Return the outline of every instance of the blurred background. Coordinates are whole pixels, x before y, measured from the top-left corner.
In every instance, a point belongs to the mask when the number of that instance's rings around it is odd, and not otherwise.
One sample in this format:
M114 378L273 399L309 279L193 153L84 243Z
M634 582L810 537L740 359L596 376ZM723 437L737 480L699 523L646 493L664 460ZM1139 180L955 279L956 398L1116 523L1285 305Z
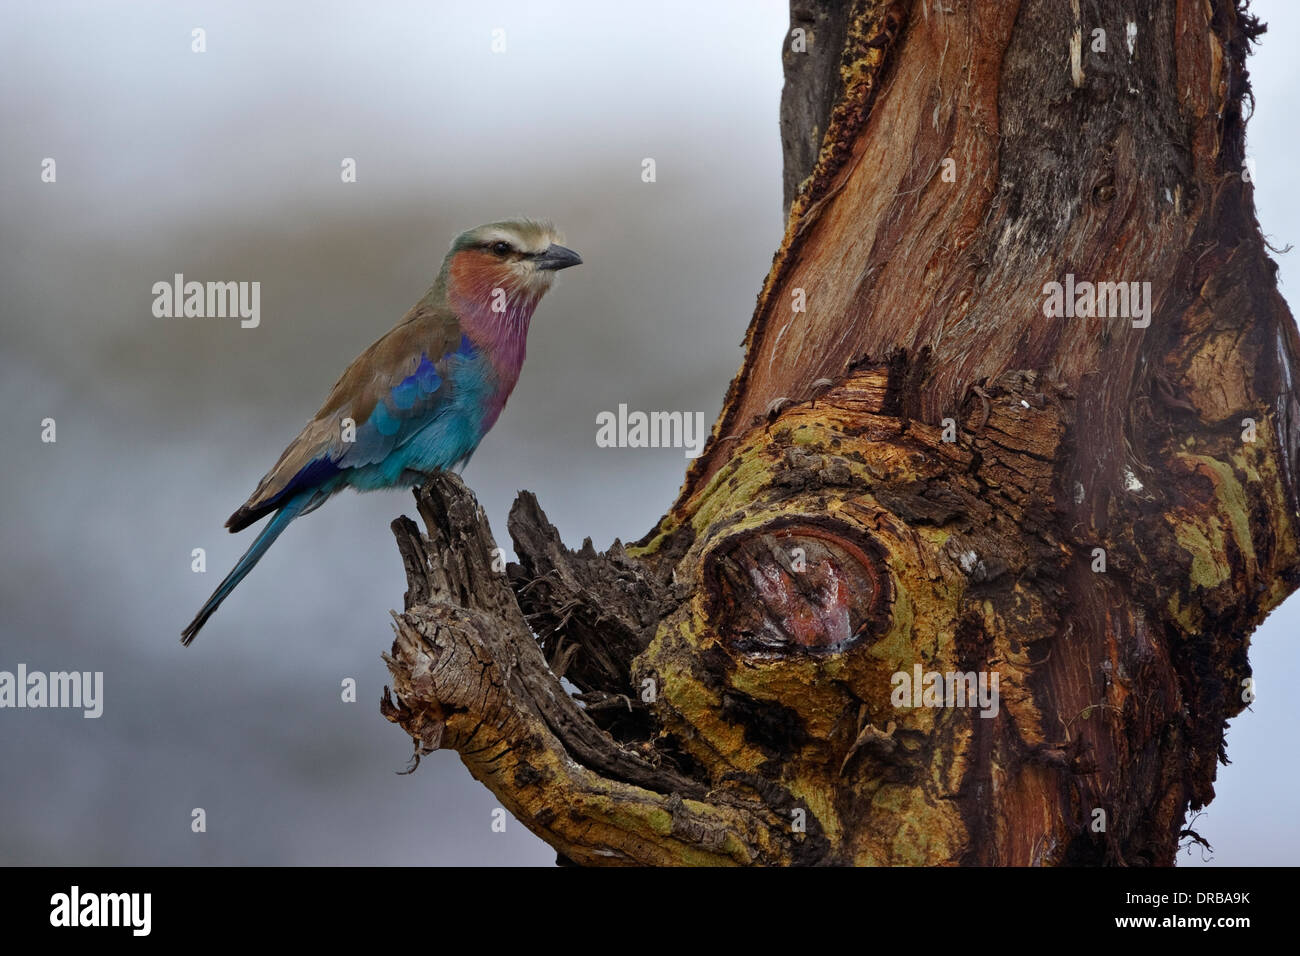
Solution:
M702 411L711 425L742 355L739 344L781 232L780 53L789 19L785 0L719 0L628 5L594 2L6 3L0 28L0 400L0 647L0 669L104 671L104 716L92 721L70 710L0 710L0 862L10 864L552 864L555 854L515 820L493 833L494 799L451 754L436 753L405 777L410 741L378 714L391 609L401 607L405 581L388 522L413 506L408 492L343 495L291 528L186 651L177 635L252 538L222 528L350 361L424 293L457 231L512 214L553 218L587 264L563 274L534 317L524 373L506 410L465 471L504 547L506 513L518 489L532 489L569 545L638 539L673 501L687 465L681 449L598 449L595 415L618 408ZM1231 726L1216 800L1194 825L1215 847L1210 864L1292 864L1300 839L1289 687L1300 686L1296 596L1255 633L1251 653L1260 699ZM1250 65L1258 105L1248 130L1261 226L1277 247L1300 235L1300 195L1288 187L1295 134L1289 99L1299 77L1300 4L1255 0L1270 29ZM261 326L244 330L237 319L153 317L151 286L180 272L188 279L261 282ZM1284 295L1300 282L1294 253L1279 256ZM40 421L57 420L57 443L40 442ZM207 549L207 574L191 572L192 549ZM191 833L193 808L206 810L207 833ZM357 680L357 703L341 701L343 679ZM56 160L56 183L40 181L44 158ZM356 160L356 183L341 182L343 159ZM641 182L645 157L656 160L657 182ZM192 52L194 28L205 30L206 53ZM1198 848L1179 863L1204 864Z

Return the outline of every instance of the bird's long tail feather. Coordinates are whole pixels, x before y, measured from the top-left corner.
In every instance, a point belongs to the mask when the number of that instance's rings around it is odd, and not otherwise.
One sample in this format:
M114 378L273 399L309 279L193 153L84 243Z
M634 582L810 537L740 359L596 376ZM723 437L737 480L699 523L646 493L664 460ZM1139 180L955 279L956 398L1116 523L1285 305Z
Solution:
M327 496L313 489L302 493L291 499L272 517L243 556L212 594L191 622L182 633L181 644L189 646L208 619L226 598L254 567L286 527L296 518L320 505Z

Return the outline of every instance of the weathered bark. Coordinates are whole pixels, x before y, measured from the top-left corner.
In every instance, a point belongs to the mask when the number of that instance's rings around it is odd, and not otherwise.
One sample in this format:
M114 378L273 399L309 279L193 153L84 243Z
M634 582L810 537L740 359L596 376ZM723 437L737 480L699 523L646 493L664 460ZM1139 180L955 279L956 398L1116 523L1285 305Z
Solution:
M448 747L525 823L574 863L783 863L1172 864L1187 813L1210 802L1227 720L1246 706L1249 632L1296 586L1300 420L1291 380L1298 339L1258 228L1244 166L1245 52L1258 24L1227 0L1152 0L1135 16L1118 0L924 3L859 0L805 15L798 0L792 17L820 42L842 35L838 73L787 58L786 181L801 184L713 438L659 525L632 548L565 550L531 495L520 496L509 522L520 565L494 575L488 526L459 481L440 477L417 495L429 539L404 518L395 523L411 587L390 662L397 699L384 705L421 748ZM1150 317L1045 317L1045 283L1150 282ZM923 672L996 674L998 709L900 703L896 675ZM806 147L819 119L827 129L810 170ZM560 685L561 673L581 691L577 703Z

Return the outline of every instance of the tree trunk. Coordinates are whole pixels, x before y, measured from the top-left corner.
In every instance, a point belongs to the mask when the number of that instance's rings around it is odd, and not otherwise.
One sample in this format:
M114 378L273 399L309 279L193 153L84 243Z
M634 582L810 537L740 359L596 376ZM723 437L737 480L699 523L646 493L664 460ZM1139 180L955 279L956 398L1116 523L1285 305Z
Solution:
M520 820L576 864L1173 864L1187 813L1210 802L1227 721L1250 701L1249 632L1297 586L1299 409L1291 385L1298 339L1255 219L1244 151L1245 54L1260 25L1230 0L1153 0L1137 7L1115 0L849 2L817 6L794 0L782 120L791 213L747 336L745 357L708 445L661 523L634 546L568 551L529 493L515 503L508 525L520 563L495 574L488 523L458 478L441 476L416 494L428 537L405 517L394 523L410 586L389 662L395 691L383 708L425 751L450 747Z

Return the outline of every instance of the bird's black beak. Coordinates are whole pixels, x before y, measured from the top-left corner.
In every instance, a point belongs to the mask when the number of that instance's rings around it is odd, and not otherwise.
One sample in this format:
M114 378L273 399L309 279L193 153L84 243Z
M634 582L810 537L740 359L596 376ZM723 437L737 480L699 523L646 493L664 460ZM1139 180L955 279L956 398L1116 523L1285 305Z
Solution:
M582 264L583 260L579 254L572 250L557 244L551 244L544 252L537 254L534 261L537 269L555 271Z

